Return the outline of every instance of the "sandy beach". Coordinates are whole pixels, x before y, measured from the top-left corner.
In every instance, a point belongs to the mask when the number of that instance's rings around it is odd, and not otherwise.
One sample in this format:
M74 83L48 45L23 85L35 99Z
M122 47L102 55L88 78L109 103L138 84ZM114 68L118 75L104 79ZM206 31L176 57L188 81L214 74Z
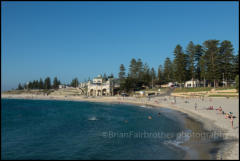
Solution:
M75 96L71 96L41 95L23 94L19 95L9 94L2 94L2 98L28 99L54 100L61 100L82 101L99 102L120 103L124 103L131 104L148 106L169 108L170 109L179 111L186 114L190 117L202 123L205 129L212 131L221 131L223 136L226 141L224 146L219 150L217 159L239 159L239 105L239 97L228 98L222 97L217 98L211 97L213 98L205 97L203 101L200 97L190 98L176 97L176 103L173 103L174 97L172 96L166 96L149 98L121 97L114 96L102 97L93 97ZM231 125L230 119L225 119L223 114L221 114L217 111L215 109L219 107L220 105L225 113L232 112L234 116L237 116L234 120L233 129ZM207 110L206 108L210 106L214 106L214 110ZM198 106L195 110L195 103Z

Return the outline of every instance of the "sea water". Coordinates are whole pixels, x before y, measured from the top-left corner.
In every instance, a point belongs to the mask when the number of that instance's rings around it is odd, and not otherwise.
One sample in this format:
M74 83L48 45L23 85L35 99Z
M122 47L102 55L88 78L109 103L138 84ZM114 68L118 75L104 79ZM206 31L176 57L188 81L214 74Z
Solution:
M162 111L158 108L148 108L130 105L103 103L77 102L72 101L36 100L6 99L1 99L1 107L1 153L2 159L37 159L44 160L55 159L59 160L68 159L183 159L186 153L183 149L177 146L172 146L172 143L177 142L177 136L173 135L186 130L181 122L168 111Z

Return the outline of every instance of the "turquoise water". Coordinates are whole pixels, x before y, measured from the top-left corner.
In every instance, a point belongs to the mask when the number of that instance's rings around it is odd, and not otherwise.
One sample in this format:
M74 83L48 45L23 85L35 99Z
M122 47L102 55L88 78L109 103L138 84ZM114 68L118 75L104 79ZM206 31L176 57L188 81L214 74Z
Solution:
M173 134L184 130L182 123L174 117L171 117L171 112L155 108L148 108L129 105L117 104L97 103L66 101L27 100L9 99L2 99L1 104L1 132L2 136L1 145L1 153L2 159L42 159L40 160L55 159L59 160L66 159L183 159L186 153L180 148L173 146L167 143L177 141L174 135L167 137L159 134ZM157 115L160 111L162 115ZM148 119L149 115L153 119ZM149 135L159 133L156 135Z

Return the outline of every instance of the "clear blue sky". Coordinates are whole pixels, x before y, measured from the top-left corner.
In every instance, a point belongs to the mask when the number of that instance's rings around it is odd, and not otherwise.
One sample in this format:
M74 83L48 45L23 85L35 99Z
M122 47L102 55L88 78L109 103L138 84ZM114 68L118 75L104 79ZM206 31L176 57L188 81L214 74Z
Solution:
M19 82L24 83L27 81L41 78L57 76L63 83L69 83L75 76L81 81L104 73L118 75L119 67L122 62L127 68L131 58L140 58L150 66L156 69L161 64L163 64L166 57L173 59L173 50L177 44L182 45L184 49L190 41L202 44L202 42L209 39L226 40L230 40L233 44L235 49L235 53L238 52L239 32L239 23L238 18L239 6L238 2L2 2L1 5L1 43L1 68L2 66L1 83L2 90L7 90L12 88L16 88Z

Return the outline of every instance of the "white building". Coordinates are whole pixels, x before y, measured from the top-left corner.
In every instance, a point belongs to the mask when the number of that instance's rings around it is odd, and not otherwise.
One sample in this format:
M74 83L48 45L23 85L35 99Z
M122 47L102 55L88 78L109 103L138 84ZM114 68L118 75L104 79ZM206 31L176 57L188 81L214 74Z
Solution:
M90 96L110 96L114 95L114 88L116 85L116 83L115 83L113 78L108 78L107 80L101 77L103 76L99 75L97 76L99 77L96 77L92 80L94 81L89 81L87 84L87 88L88 90L87 95Z
M200 85L201 85L199 80L188 80L190 81L186 81L184 85L185 87L189 88L196 87L200 87Z
M66 86L64 85L59 85L59 89L66 88Z

